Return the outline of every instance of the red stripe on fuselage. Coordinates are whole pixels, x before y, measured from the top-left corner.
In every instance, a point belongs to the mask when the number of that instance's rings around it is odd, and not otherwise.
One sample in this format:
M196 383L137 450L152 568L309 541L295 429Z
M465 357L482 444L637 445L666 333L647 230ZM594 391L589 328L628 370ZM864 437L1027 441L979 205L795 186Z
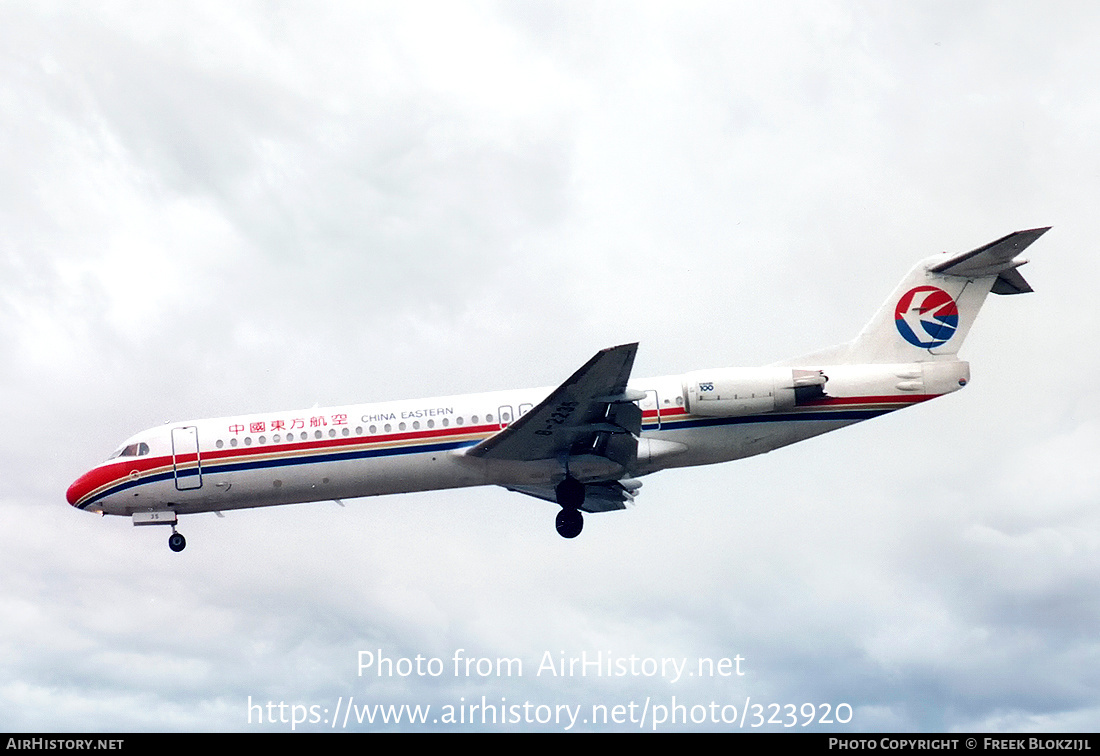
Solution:
M481 435L489 435L502 429L498 424L474 426L458 426L449 428L396 433L381 435L340 437L288 443L282 442L244 447L207 451L202 452L202 460L223 460L228 458L243 457L280 452L314 451L367 444L387 444L408 441L438 439L450 436Z

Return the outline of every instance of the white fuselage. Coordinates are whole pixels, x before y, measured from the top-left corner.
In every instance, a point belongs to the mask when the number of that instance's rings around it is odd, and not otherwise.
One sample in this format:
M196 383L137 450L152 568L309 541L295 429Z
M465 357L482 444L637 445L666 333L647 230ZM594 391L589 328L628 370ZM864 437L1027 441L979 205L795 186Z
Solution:
M112 457L81 476L68 490L68 503L83 510L125 516L165 510L180 514L482 485L551 486L565 475L558 459L509 462L473 458L463 452L501 430L548 396L553 387L220 418L168 424L135 435ZM824 376L824 395L795 399L795 394L768 393L772 375L791 368L719 369L630 382L630 389L646 394L638 403L644 415L635 458L626 467L602 458L571 458L569 473L581 481L632 478L667 468L717 463L758 454L957 390L968 381L968 363L953 360L925 363L813 366L799 372ZM715 401L701 395L725 384L752 387L752 392Z

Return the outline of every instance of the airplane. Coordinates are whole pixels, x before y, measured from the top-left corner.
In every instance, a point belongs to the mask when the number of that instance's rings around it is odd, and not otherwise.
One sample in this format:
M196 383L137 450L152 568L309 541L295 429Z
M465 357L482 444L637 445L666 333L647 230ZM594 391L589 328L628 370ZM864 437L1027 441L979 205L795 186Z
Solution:
M180 515L257 507L484 485L495 485L557 504L556 529L563 538L574 538L583 530L583 514L622 510L638 496L641 477L663 469L719 463L752 456L957 391L969 383L969 364L956 356L988 293L1008 295L1033 291L1017 269L1028 261L1017 256L1050 227L1016 232L969 252L925 258L912 269L854 340L818 352L757 368L724 367L638 381L630 380L638 343L629 343L601 350L557 387L248 415L171 423L136 434L67 488L68 504L85 511L129 517L135 526L170 525L169 549L182 552L187 540L175 529Z

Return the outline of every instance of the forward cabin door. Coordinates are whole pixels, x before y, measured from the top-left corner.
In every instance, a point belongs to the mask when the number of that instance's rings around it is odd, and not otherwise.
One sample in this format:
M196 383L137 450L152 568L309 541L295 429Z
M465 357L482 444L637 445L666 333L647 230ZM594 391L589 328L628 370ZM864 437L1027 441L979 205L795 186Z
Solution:
M195 426L174 427L171 431L173 466L176 490L192 490L202 488L202 475L197 430Z

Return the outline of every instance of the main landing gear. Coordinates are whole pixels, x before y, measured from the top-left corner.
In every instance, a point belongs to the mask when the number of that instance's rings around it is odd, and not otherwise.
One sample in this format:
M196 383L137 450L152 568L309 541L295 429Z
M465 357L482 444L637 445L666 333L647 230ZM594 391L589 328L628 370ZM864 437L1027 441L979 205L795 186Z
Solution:
M177 533L173 524L173 531L168 540L169 548L174 552L181 552L186 546L186 540L182 534Z
M556 518L556 530L562 537L571 539L579 535L583 527L583 517L580 510L585 498L585 485L571 476L568 476L556 486L555 491L557 502L562 508Z

